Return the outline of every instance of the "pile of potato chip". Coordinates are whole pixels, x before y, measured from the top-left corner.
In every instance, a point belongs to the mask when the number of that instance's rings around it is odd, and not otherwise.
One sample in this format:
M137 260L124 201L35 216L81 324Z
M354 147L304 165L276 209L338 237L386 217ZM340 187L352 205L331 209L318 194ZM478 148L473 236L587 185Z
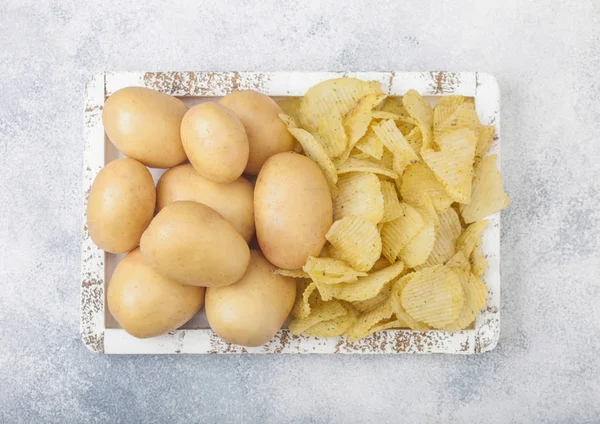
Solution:
M302 270L278 270L281 274L298 278L298 292L290 327L291 333L322 337L347 336L349 340L357 340L379 330L406 328L422 331L432 329L458 331L471 325L485 304L488 292L482 277L487 269L486 259L481 250L481 238L488 222L484 218L507 207L509 203L496 163L496 156L485 156L494 141L494 126L480 124L472 99L460 96L441 97L434 108L417 92L411 89L401 98L385 96L377 82L367 82L352 78L340 78L323 82L313 87L301 98L288 98L279 103L286 114L279 115L298 142L297 149L316 162L322 170L329 184L333 200L334 222L326 236L328 242L319 257L309 257Z

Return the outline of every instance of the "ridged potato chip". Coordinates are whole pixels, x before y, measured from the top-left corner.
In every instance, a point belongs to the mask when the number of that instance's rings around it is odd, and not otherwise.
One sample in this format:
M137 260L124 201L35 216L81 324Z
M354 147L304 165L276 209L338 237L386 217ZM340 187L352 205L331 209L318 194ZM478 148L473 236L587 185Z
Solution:
M349 283L357 281L358 277L365 276L368 274L356 271L343 261L332 258L318 258L311 256L309 256L303 268L303 272L307 274L312 280L318 283L330 284Z
M373 326L369 331L369 335L379 331L383 331L393 329L397 329L406 328L409 326L402 321L398 319L391 320L383 321Z
M402 292L410 280L415 276L414 271L402 277L392 285L392 288L390 294L390 299L393 311L397 319L404 323L409 328L420 331L425 331L431 329L430 326L411 317L406 311L402 305L401 300L401 296Z
M474 275L478 276L482 276L486 272L488 268L488 263L486 258L481 251L481 241L476 243L469 260L471 265L471 271Z
M357 143L355 147L362 152L378 160L382 159L384 147L381 141L374 132L370 125L365 134Z
M370 273L364 277L359 277L356 283L346 284L341 284L342 290L336 297L341 300L352 302L362 301L373 298L381 292L386 284L399 276L405 268L402 262L396 262L396 263L388 267L378 271Z
M434 128L434 139L437 144L437 138L441 136L444 133L449 132L453 132L460 129L470 129L476 132L480 128L481 124L476 112L474 103L469 102L465 102L458 106L452 115L448 117L445 121L438 126Z
M474 131L465 128L451 132L447 132L442 134L436 139L436 143L439 147L439 151L432 149L422 149L421 154L423 159L439 180L453 200L462 203L468 203L471 198L473 167L477 137Z
M385 99L385 95L368 94L359 100L353 108L347 114L344 119L344 126L348 139L349 150L354 147L359 140L366 134L372 119L373 109Z
M415 152L415 153L420 154L421 149L423 144L423 137L420 129L418 126L414 126L405 136L406 141L409 143Z
M452 332L461 330L466 328L475 321L480 312L485 305L488 293L487 288L481 278L473 274L467 274L467 278L462 279L462 285L465 295L465 300L464 305L456 321L444 327L444 330Z
M403 200L411 205L420 206L425 206L424 201L425 197L429 197L438 212L443 212L451 205L452 200L441 183L440 183L431 169L425 164L418 162L407 167L402 177L402 183L400 187L400 193Z
M302 270L292 270L282 269L278 269L272 272L276 274L288 277L297 278L309 278L308 274Z
M379 223L382 219L384 215L384 195L382 194L381 183L375 174L364 172L354 172L340 175L338 181L338 194L333 201L333 216L335 221L351 215L359 216L370 221L375 224Z
M393 170L400 175L402 174L407 166L418 161L419 159L411 146L406 140L396 125L393 120L387 120L377 125L372 126L374 132L378 136L382 143L393 155Z
M340 292L341 292L342 288L341 284L328 284L324 282L317 280L313 280L316 286L321 299L321 300L326 302L338 297Z
M399 217L403 213L403 209L400 205L397 193L395 184L391 182L387 181L382 181L380 184L383 197L384 212L382 217L381 222L386 222L391 221Z
M503 189L502 178L496 166L496 156L492 155L481 159L475 166L475 176L473 180L473 187L471 199L469 204L460 205L460 211L462 216L466 223L475 222L504 209L509 206L510 202L508 196Z
M354 216L348 216L336 221L335 221L327 233L326 238L329 242L336 250L340 257L358 271L369 271L380 256L382 247L381 242L381 238L375 224L363 218Z
M434 246L427 260L421 265L418 266L422 268L445 263L455 255L456 251L456 241L462 232L462 228L457 214L454 209L448 208L447 210L439 215L439 225L436 230Z
M333 159L342 155L348 146L348 142L343 123L343 117L338 110L333 109L326 114L322 116L316 129L315 133L319 136L319 140L325 149L329 157Z
M433 220L424 219L424 226L416 236L400 251L399 258L404 262L407 267L412 268L422 264L426 261L433 249L435 242L436 227Z
M330 320L319 322L302 333L307 336L330 338L342 335L357 322L357 313L350 307L344 305L347 311L346 315L341 316Z
M427 101L415 90L409 90L402 98L402 103L411 118L415 120L421 131L423 139L423 149L427 150L433 148L433 136L432 132L433 124L433 110Z
M372 114L372 118L375 119L398 120L399 120L400 116L396 114L389 112L383 111L379 110L381 111L373 111Z
M493 125L486 125L480 127L477 132L478 133L478 137L475 156L481 158L482 158L490 149L494 141L495 129Z
M435 328L441 329L457 320L465 303L465 294L458 274L451 269L441 265L437 265L416 272L401 292L401 305L412 318L425 323Z
M316 290L317 288L315 283L308 280L297 280L297 290L296 299L291 313L294 318L304 318L309 315L312 307L317 305L320 301L319 295Z
M384 224L381 230L382 248L382 254L390 263L394 263L400 252L413 238L417 236L425 224L421 214L411 206L405 203L400 203L402 214L397 218Z
M338 174L342 174L352 172L370 172L387 176L393 179L398 178L398 174L390 169L372 161L350 158L342 164L338 166L337 171Z
M303 97L285 97L278 100L277 99L277 103L280 107L285 115L287 115L292 118L296 122L300 122L300 104Z
M300 334L321 322L327 321L346 315L347 311L343 304L336 300L320 303L312 308L309 315L304 318L296 318L291 321L289 325L289 329L292 334L296 335Z
M377 271L390 266L391 264L385 257L381 256L373 266L370 271L371 272Z
M354 325L347 330L345 334L347 335L349 341L357 341L371 334L370 330L383 320L386 320L392 317L393 312L390 300L388 299L377 306L373 309L359 316Z
M402 97L388 97L382 108L381 107L380 112L385 112L390 113L399 118L395 118L398 129L402 132L403 136L407 134L416 127L417 121L410 117L408 113L402 104Z
M453 115L460 105L461 106L464 102L466 97L460 96L443 96L434 107L433 124L435 130L443 128L443 124L447 121L449 117Z
M465 258L469 258L475 247L481 240L484 231L487 226L488 222L487 220L483 220L471 224L467 227L457 240L456 245L456 251L462 251L465 256Z
M470 272L471 267L468 259L462 251L457 251L457 253L450 259L446 262L445 266L449 268L457 268L465 271Z
M390 281L384 285L380 292L375 296L369 299L358 301L350 302L355 310L361 313L366 312L373 309L388 298L390 296L394 281Z

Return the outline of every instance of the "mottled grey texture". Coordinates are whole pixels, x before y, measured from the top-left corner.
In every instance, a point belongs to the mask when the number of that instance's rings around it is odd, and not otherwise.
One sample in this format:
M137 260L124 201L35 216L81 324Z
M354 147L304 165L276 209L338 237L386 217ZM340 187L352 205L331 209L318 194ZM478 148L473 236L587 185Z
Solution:
M600 421L600 259L599 198L600 184L600 5L597 0L531 1L505 0L457 2L422 1L336 2L232 1L185 1L169 7L159 0L62 2L2 0L0 10L0 422L159 422L178 421L235 422L386 422L404 419L413 422L594 422ZM82 219L81 203L83 87L89 76L101 70L481 70L496 74L502 89L503 173L513 206L503 215L502 258L502 334L497 350L481 356L211 356L111 357L90 354L79 340L79 244Z

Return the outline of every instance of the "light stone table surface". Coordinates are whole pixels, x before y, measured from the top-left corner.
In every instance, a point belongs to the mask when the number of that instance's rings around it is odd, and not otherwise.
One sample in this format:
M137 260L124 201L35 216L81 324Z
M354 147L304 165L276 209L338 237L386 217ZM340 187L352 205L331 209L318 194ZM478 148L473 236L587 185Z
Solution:
M0 423L69 422L209 422L310 423L421 422L524 422L600 422L600 76L600 4L597 0L389 1L157 1L71 1L0 0ZM502 89L503 173L512 205L502 216L502 328L499 346L491 353L472 357L432 356L105 356L88 353L79 336L79 247L81 219L83 85L92 74L104 70L478 70L496 74Z

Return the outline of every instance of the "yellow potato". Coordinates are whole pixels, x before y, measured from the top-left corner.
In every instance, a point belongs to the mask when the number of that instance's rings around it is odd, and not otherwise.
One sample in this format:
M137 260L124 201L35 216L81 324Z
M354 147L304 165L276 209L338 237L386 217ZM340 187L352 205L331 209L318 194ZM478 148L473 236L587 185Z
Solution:
M112 315L126 332L138 338L145 338L157 336L176 329L184 324L194 316L201 308L204 302L205 288L184 285L164 277L145 264L139 248L132 251L120 261L114 271L107 290L107 304Z
M104 128L109 138L118 149L127 156L137 160L148 166L156 168L168 168L186 161L186 156L182 144L180 133L180 127L183 117L189 108L181 100L157 91L141 87L127 87L117 91L105 101L102 117Z
M181 140L186 153L191 163L198 173L210 180L221 183L231 183L240 177L247 165L249 156L249 143L243 124L233 111L217 103L207 102L192 107L185 115L181 123Z
M286 152L270 157L261 170L256 182L254 204L256 231L259 244L264 255L272 263L281 268L288 269L301 269L309 256L319 256L325 242L325 236L332 223L332 200L326 179L316 163L304 156L291 152Z
M284 112L279 105L267 95L251 90L235 91L222 98L219 103L233 111L241 121L247 134L249 146L249 155L245 173L256 176L267 159L275 154L293 150L295 141L278 115Z
M108 252L118 254L128 252L137 246L143 233L149 225L154 213L156 193L152 176L146 167L136 160L123 158L111 162L102 169L95 179L88 198L87 215L88 230L91 238L97 246Z
M167 205L176 201L193 201L205 204L218 212L235 227L236 231L248 242L252 239L254 232L254 213L253 198L254 186L242 176L230 184L217 183L205 178L196 172L191 164L183 164L169 170L162 175L157 185L157 207L159 211Z
M250 260L250 252L247 244L239 233L235 231L234 227L219 214L207 206L200 203L188 201L181 201L167 205L158 213L142 236L140 244L141 252L146 262L162 275L179 282L186 284L209 287L231 285L243 276Z
M234 284L224 287L208 287L206 294L206 316L213 331L227 342L245 346L259 346L264 344L272 338L282 326L293 307L296 294L296 285L294 279L275 274L276 268L266 260L258 250L252 250L250 263L246 272L241 279Z

